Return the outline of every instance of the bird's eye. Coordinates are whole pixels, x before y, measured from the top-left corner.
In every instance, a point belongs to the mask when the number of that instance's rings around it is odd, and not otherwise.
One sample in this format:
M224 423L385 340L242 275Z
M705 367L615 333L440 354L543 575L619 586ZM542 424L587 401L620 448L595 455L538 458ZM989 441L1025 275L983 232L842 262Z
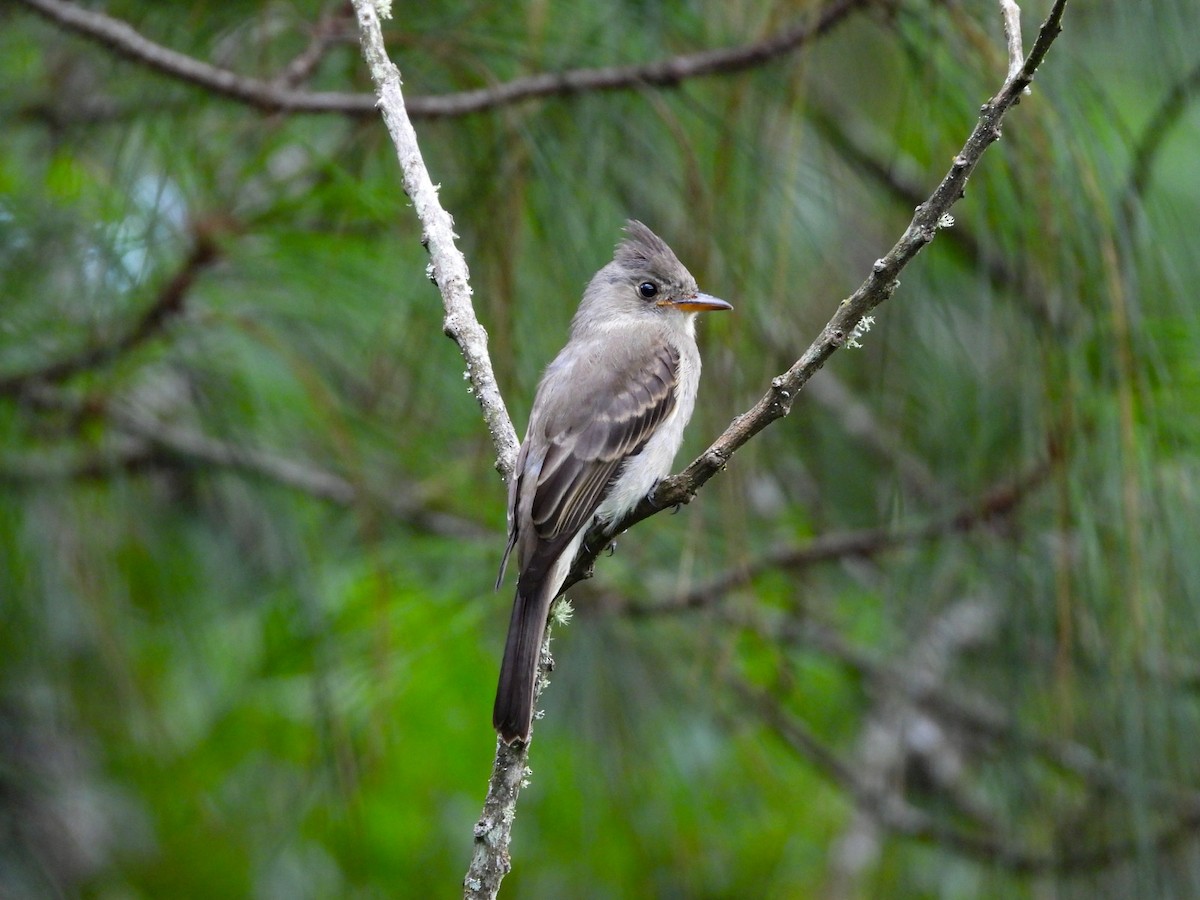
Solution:
M652 282L647 281L642 283L638 286L638 290L641 296L646 299L650 299L656 296L659 290L658 286Z

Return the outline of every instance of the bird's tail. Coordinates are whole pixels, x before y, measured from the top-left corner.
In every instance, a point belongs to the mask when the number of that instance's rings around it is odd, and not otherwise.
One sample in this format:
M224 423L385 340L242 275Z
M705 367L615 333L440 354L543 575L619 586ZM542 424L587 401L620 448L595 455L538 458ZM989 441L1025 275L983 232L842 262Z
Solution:
M493 711L493 724L504 743L511 744L516 740L529 741L533 713L534 691L541 648L550 607L556 587L554 578L536 581L531 587L518 586L510 622Z

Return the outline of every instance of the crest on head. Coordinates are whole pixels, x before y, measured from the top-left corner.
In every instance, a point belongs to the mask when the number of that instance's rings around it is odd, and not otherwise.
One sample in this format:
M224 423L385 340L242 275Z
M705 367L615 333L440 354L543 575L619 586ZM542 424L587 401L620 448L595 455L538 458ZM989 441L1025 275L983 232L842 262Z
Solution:
M694 291L694 282L686 269L668 245L639 220L629 219L625 227L626 237L616 247L613 260L624 268L636 272L655 274L670 282L690 286Z

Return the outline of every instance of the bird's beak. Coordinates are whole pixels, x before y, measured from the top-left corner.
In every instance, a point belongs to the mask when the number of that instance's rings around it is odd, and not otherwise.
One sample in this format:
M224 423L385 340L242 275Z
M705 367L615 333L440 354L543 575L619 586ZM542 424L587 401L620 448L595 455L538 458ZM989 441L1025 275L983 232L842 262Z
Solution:
M667 304L684 312L706 312L733 309L732 305L725 301L710 295L699 293L691 297L673 301Z

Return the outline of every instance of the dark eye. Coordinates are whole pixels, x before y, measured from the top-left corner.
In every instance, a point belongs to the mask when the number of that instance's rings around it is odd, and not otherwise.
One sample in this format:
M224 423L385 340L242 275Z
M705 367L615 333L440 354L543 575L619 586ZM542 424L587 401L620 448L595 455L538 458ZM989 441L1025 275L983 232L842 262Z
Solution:
M647 281L642 283L638 286L638 290L641 296L646 299L650 299L657 295L659 289L657 285L652 282Z

